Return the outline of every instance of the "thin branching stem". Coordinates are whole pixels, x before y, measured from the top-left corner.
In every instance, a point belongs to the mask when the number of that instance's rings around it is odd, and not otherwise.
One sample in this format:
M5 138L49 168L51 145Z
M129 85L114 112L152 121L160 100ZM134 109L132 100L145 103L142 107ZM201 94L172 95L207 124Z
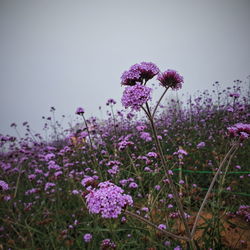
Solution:
M156 128L154 124L153 118L151 114L150 109L148 105L148 103L146 103L146 108L153 133L155 140L157 149L160 155L160 158L164 168L166 175L169 180L169 183L172 191L178 208L180 213L180 215L184 225L187 237L191 240L191 234L190 230L188 226L187 220L185 216L185 214L182 203L178 194L171 176L168 172L168 170L166 162L157 134Z
M152 118L154 118L156 112L158 107L159 106L161 101L169 88L170 87L166 87L165 90L158 101L154 109L152 114Z
M92 141L90 133L87 122L83 114L82 115L87 131L88 135L89 138L92 151L94 152L93 147Z
M224 158L220 164L220 165L210 184L209 188L204 198L200 208L196 216L195 220L191 233L192 237L194 236L197 225L200 218L201 213L208 199L209 195L211 192L217 178L220 173L222 168L224 165L226 161L230 156L233 151L237 148L237 144L235 142L227 153Z
M189 241L189 239L187 237L176 235L166 230L158 228L159 227L150 221L140 216L139 215L132 212L126 210L125 213L126 214L135 218L138 220L139 220L151 226L157 230L162 232L168 236L172 238L178 239L181 240Z

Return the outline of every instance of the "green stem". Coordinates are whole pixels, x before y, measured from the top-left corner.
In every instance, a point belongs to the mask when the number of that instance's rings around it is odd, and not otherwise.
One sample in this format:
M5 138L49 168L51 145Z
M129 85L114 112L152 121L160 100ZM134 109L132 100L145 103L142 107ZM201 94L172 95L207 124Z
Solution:
M157 149L160 155L160 158L164 168L166 175L169 180L169 183L174 196L174 198L175 200L180 213L180 215L184 225L187 237L191 240L191 235L190 230L188 226L187 219L186 219L182 203L181 202L180 198L176 189L173 181L171 176L168 172L169 168L168 170L166 162L162 149L162 148L159 141L154 123L150 110L147 102L146 104L146 108L148 116L151 126L156 144ZM193 243L190 244L194 245Z
M168 231L163 229L159 229L157 225L156 225L150 221L136 214L126 210L125 213L126 214L135 218L138 220L139 220L151 226L157 230L162 232L166 234L168 236L172 238L175 238L181 240L189 241L189 239L187 237L176 235Z
M17 193L20 180L22 169L22 164L21 167L20 167L18 176L17 180L14 194L14 198L16 198Z
M160 103L162 99L166 93L169 88L170 87L166 87L165 91L163 93L157 103L155 108L154 109L153 113L152 114L152 118L154 118L155 114Z
M92 140L90 135L90 131L89 130L88 125L85 118L83 114L82 115L87 131L88 135L89 138L92 151L94 152L93 147Z
M203 201L196 217L195 220L191 233L191 234L193 238L197 225L198 221L200 217L202 211L210 194L212 189L219 174L220 173L223 166L227 159L234 150L236 149L237 145L238 144L233 144L233 145L228 152L221 163L216 173L213 178L208 190Z

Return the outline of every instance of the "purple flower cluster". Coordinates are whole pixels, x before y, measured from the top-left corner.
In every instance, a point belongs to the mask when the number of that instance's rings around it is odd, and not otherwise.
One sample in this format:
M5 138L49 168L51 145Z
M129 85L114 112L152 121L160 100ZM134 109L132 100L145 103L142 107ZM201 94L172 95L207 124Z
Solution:
M115 249L116 248L116 244L109 239L104 239L101 244L101 248L102 250L107 249Z
M1 180L0 181L0 188L1 186L2 190L6 190L5 191L9 189L9 187L7 183L5 181Z
M235 99L240 97L240 94L238 93L230 93L229 95L230 97L234 97Z
M205 142L202 142L198 143L196 147L198 148L196 149L199 149L205 147L206 143L205 145Z
M238 137L242 140L247 139L249 137L250 133L250 124L236 123L238 124L236 124L232 126L227 128L228 132L231 137Z
M153 152L149 152L147 155L148 157L157 158L157 153Z
M179 160L180 159L184 159L183 158L184 155L188 155L188 154L185 150L180 148L178 151L173 153L173 155L178 155Z
M133 110L139 111L141 108L141 106L151 99L151 95L152 89L143 85L137 84L136 85L129 87L127 87L124 91L122 98L122 103L125 108L131 107L132 111Z
M242 205L238 207L240 208L235 212L229 212L226 214L230 217L234 217L239 216L243 218L246 222L250 223L250 206L246 205Z
M45 185L44 191L45 190L46 191L52 187L55 187L57 185L55 183L47 182Z
M82 186L86 187L87 186L91 186L95 181L96 180L98 179L98 176L92 176L94 177L88 176L84 176L84 177L81 182Z
M124 190L112 183L108 181L104 182L103 182L98 185L98 189L94 189L90 191L90 193L86 196L87 206L89 210L90 213L94 213L96 214L101 213L102 218L116 218L121 214L122 208L123 208L127 205L132 205L133 203L132 196L123 194Z
M132 146L135 144L130 140L129 140L132 136L133 135L129 134L128 135L120 137L119 140L118 147L119 151L121 151L130 146Z
M173 89L173 90L177 90L181 88L182 86L183 81L183 77L180 75L179 75L177 71L168 69L170 70L168 70L162 73L158 74L157 80L159 80L161 85L165 87L169 87Z
M83 238L86 243L90 242L92 238L92 235L88 233L84 235Z
M140 83L144 82L143 81L143 80L147 81L151 79L160 72L159 71L158 67L153 63L149 62L143 62L139 64L132 65L129 70L124 72L121 77L122 82L120 83L123 85L127 85L132 86L139 82Z
M160 229L166 230L166 225L164 224L159 224L158 227Z
M85 111L84 110L82 107L78 107L75 113L75 114L80 115L84 114Z
M116 103L117 102L113 99L111 98L107 100L106 104L107 106L111 105L115 105Z
M181 216L180 217L180 212L173 212L169 214L169 217L172 218L180 218ZM191 217L189 214L185 213L184 214L185 218L187 219Z
M151 137L150 133L146 132L141 132L140 134L140 138L146 141L147 142L152 141L152 137Z
M250 206L245 205L241 205L236 213L238 215L243 217L246 221L247 222L249 222L250 224Z

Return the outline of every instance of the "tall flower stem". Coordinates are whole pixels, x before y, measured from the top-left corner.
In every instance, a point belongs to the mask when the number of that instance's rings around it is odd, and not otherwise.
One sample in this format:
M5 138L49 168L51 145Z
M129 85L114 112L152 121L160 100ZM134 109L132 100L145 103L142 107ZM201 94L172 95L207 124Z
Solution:
M83 114L82 115L87 131L90 142L90 144L92 151L94 151L93 148L92 140L90 135L90 131L89 130L88 125L85 118Z
M23 164L22 164L19 170L19 172L15 187L14 198L16 198L17 193L19 185L20 179L22 172L22 168ZM18 166L19 168L20 164L20 162Z
M166 175L169 180L169 183L174 196L174 198L175 200L180 213L181 218L183 222L185 228L186 234L189 239L190 242L191 240L191 235L185 215L182 203L181 202L180 198L176 189L173 181L171 176L168 172L167 164L158 138L156 129L153 118L151 114L150 109L148 105L148 103L146 103L146 113L149 119L154 137L157 149L160 155L160 158L164 168ZM193 245L195 244L190 243Z
M117 156L116 148L117 148L118 135L116 127L116 121L113 108L113 104L111 104L111 110L113 121L114 130L115 134L114 147L115 156Z
M90 133L87 122L83 114L82 115L87 131L90 142L90 145L92 153L93 155L94 153L94 149ZM100 173L101 177L103 177L101 169L97 161L96 157L92 157L94 163L99 170L99 175Z
M230 149L227 153L224 158L220 164L220 165L210 184L209 188L206 194L199 210L196 216L195 220L191 233L192 237L194 236L197 225L198 222L202 211L205 205L213 187L217 178L220 173L222 168L224 165L226 161L234 150L237 148L237 143L234 143Z
M152 118L154 118L155 114L160 103L166 93L169 88L170 87L166 87L165 90L158 101L154 109L152 114Z

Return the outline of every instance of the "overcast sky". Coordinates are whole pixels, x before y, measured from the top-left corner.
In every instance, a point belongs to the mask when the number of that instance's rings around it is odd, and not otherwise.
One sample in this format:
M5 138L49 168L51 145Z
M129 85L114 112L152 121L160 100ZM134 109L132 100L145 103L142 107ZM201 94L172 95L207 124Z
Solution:
M140 0L88 0L57 0L0 0L0 133L15 133L9 126L12 122L16 122L20 127L23 121L29 121L33 129L41 133L43 115L48 116L50 107L55 106L58 118L63 114L74 117L75 109L79 106L85 108L87 116L94 115L99 115L98 106L104 106L108 98L114 98L119 104L123 89L120 85L120 75L133 64L145 61L155 62L161 70L176 69L184 78L185 82L182 92L192 93L198 90L211 89L212 84L218 80L223 85L231 85L234 79L246 80L250 72L250 0L244 0Z

